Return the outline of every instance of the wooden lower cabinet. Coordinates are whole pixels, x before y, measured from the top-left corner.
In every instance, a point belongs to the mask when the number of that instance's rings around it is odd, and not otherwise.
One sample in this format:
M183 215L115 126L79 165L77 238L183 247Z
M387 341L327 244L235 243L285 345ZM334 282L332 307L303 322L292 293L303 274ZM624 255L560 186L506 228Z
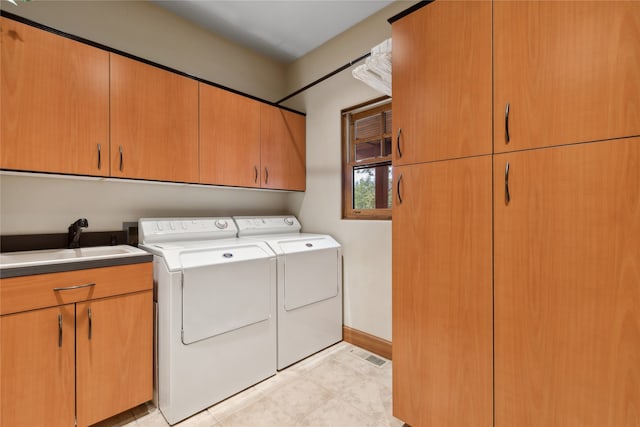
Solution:
M492 197L492 162L491 155L457 160L394 167L393 246L393 415L412 426L457 427L463 426L492 427Z
M75 385L74 356L75 336L74 332L75 304L68 304L55 307L2 316L0 316L0 352L1 356L0 373L0 426L5 427L39 426L70 427L74 425L75 407Z
M77 304L76 331L76 349L77 425L83 427L97 422L150 400L152 396L152 339L153 335L152 290L140 293L81 303Z
M495 427L571 426L592 427L628 427L640 425L640 137L497 155L494 162L495 269ZM505 198L505 173L507 162L509 166L509 204ZM398 364L394 347L394 367Z
M0 318L0 427L74 426L85 427L117 414L152 399L153 326L152 263L129 265L0 279L0 295L6 296L1 307L3 314ZM20 306L11 296L16 284L22 283L30 277L38 286L36 292L25 283L25 292L30 293L34 302L34 307L21 307L18 312L11 312ZM40 294L55 293L61 305L39 309ZM59 291L46 289L45 282L57 288L62 283L72 286L82 283L93 283L93 286ZM103 298L76 300L87 291L96 295L112 292ZM118 287L104 277L105 272L112 272L119 282ZM92 282L86 282L86 277L92 277Z

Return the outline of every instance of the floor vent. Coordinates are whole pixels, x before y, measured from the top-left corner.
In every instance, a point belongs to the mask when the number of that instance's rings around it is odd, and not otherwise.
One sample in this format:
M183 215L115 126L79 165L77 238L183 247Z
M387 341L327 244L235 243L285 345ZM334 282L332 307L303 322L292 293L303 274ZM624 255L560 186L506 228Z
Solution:
M368 362L379 368L384 367L387 362L387 360L379 357L371 353L364 350L358 349L352 349L348 352L352 355Z
M375 365L378 367L382 367L386 362L387 361L383 359L376 356L372 354L365 359L366 360Z

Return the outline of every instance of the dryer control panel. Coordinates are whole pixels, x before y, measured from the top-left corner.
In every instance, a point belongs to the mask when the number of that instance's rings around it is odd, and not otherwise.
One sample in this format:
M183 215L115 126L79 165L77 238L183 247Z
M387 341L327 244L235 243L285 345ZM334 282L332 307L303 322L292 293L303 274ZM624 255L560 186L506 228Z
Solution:
M233 218L236 223L238 228L238 236L245 236L271 234L282 234L299 233L301 229L301 225L295 216L289 215L284 216L271 216L261 217L237 216Z
M228 217L223 217L219 218L144 218L139 220L139 242L145 244L164 242L187 241L210 240L235 237L238 231L232 218Z

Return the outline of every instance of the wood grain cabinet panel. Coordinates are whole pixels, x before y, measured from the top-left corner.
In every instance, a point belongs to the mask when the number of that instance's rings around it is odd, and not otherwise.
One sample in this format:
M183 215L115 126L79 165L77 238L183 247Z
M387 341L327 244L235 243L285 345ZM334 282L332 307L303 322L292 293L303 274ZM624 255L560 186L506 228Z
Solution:
M199 144L200 182L211 184L261 188L260 136L260 102L210 85L199 83Z
M75 385L74 356L75 336L74 332L75 310L74 303L56 307L3 316L0 316L0 392L2 396L0 400L0 426L6 427L21 426L38 426L69 427L74 425L75 411Z
M640 2L632 0L624 1L588 1L495 1L494 6L494 80L495 88L494 109L495 151L500 152L640 135ZM507 102L509 105L509 142L507 145L505 116Z
M305 191L306 186L306 125L305 116L265 104L261 104L261 150L262 176L262 188Z
M393 165L401 165L492 153L492 92L492 22L490 1L439 1L431 3L394 23L392 28L393 44Z
M0 427L52 426L71 427L77 421L78 426L85 427L152 399L153 328L152 263L130 265L0 279L2 313L11 313L0 316ZM52 287L78 285L77 279L82 283L96 283L90 287L53 291ZM20 287L24 288L24 296L17 295ZM40 308L53 303L54 307Z
M110 58L111 105L111 176L121 177L180 182L198 182L198 84L195 80L111 53Z
M77 418L79 427L87 426L148 401L152 399L153 308L152 291L91 301L77 304L76 336L77 378Z
M109 54L105 51L5 18L0 18L1 31L0 100L0 167L4 169L109 176Z
M495 261L495 398L497 427L571 426L600 427L638 426L640 418L640 137L618 140L496 155L494 169ZM505 173L508 161L510 203L505 203Z
M454 427L465 426L492 427L492 208L491 155L473 158L406 166L394 167L393 240L392 260L393 264L393 405L394 415L412 426Z

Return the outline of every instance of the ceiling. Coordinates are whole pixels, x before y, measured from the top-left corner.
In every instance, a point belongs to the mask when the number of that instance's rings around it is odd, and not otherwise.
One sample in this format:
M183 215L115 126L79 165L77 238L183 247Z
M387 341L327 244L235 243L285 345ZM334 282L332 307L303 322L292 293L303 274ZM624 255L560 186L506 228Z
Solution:
M381 9L390 4L394 0L283 0L150 0L154 3L219 35L283 63L289 63L300 57Z

